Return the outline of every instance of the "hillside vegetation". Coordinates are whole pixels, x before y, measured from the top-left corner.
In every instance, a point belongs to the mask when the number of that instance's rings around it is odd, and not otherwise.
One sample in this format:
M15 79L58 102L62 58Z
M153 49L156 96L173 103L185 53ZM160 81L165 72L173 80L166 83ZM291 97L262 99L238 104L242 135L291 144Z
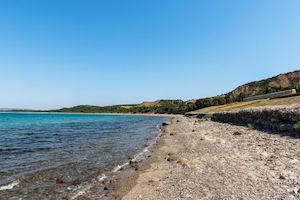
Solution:
M209 113L213 112L230 111L239 109L250 108L266 106L283 106L281 105L287 106L285 105L292 106L300 106L300 96L296 96L292 97L284 98L273 99L253 100L255 101L239 102L231 103L223 105L215 106L214 106L203 108L192 112L199 113Z
M177 114L182 114L187 112L210 107L213 106L217 106L216 108L228 107L251 106L254 102L246 102L235 104L233 103L237 102L241 102L246 97L254 96L293 88L300 89L299 83L300 81L300 70L283 74L270 78L245 84L238 87L234 90L228 93L212 97L186 101L178 100L162 100L151 102L144 102L140 104L130 105L126 105L106 106L102 107L98 106L82 105L69 108L64 108L57 110L50 110L57 112L65 112L88 113L142 113ZM264 101L254 101L256 103L261 102L265 102ZM271 101L268 103L272 103L275 101Z
M244 101L242 100L247 97L265 94L294 88L298 90L300 89L300 84L299 86L300 78L300 70L296 71L283 74L278 75L274 77L258 81L251 82L238 87L234 90L226 94L208 98L198 99L196 102L196 107L199 109L212 106L224 105L225 104Z
M143 113L166 114L182 114L186 112L191 111L196 109L195 104L185 102L181 100L159 100L161 101L157 101L154 103L144 103L136 105L125 105L108 106L102 107L96 106L82 105L69 108L63 108L59 110L51 110L54 112L64 112L87 113Z

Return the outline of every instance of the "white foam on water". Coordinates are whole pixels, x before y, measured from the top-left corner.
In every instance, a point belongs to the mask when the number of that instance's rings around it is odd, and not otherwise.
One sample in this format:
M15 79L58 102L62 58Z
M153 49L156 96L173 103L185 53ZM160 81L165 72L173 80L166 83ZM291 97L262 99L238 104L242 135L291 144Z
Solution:
M105 174L101 174L101 175L97 177L97 180L101 182L105 180L106 178L107 180L107 176Z
M125 162L125 163L121 165L117 165L117 166L113 168L112 172L115 173L119 171L121 169L130 164L128 163L130 162Z
M136 162L137 161L141 161L144 157L146 154L150 152L150 148L152 148L157 142L159 138L162 134L161 126L159 125L156 126L156 127L159 131L158 135L154 138L153 142L149 144L149 147L145 147L142 151L136 154L130 161ZM112 173L115 173L119 171L126 166L129 165L129 162L125 162L125 163L121 165L117 165L117 166L113 168Z
M98 175L96 179L92 180L90 184L88 184L81 186L74 186L68 187L68 190L72 190L74 193L72 197L72 199L76 199L78 197L83 195L89 191L92 187L94 183L95 185L97 182L101 182L108 178L105 174L101 174L99 177ZM151 152L150 151L149 147L145 147L142 151L135 155L131 161L138 161L142 159L146 154L147 153ZM126 162L113 168L112 173L115 173L119 171L123 168L129 165L129 161ZM157 129L159 129L159 133L156 138L155 138L153 143L150 144L150 147L153 147L157 142L162 133L159 125L157 125Z
M2 186L0 187L0 191L6 190L10 190L14 188L15 186L19 185L19 180L15 180L17 181L14 181L11 183L7 185Z
M131 161L138 161L142 159L146 154L147 153L150 151L149 147L145 147L142 151L136 154ZM129 162L125 162L125 163L121 165L117 165L117 166L113 168L112 172L115 173L119 171L126 166L129 165ZM154 142L150 144L150 148L151 147L157 143L157 141L161 135L162 133L161 134L161 129L160 125L158 125L155 127L159 130L159 134L155 137Z
M72 191L74 194L72 195L72 199L76 199L78 197L83 195L89 191L93 186L94 185L105 180L106 178L107 180L107 176L104 174L99 175L101 176L97 176L97 178L90 181L90 183L86 183L85 185L77 186L69 186L67 189Z
M76 199L77 197L81 196L90 190L92 186L92 184L87 184L89 185L86 185L78 188L80 189L76 192L75 193L72 197L72 199Z

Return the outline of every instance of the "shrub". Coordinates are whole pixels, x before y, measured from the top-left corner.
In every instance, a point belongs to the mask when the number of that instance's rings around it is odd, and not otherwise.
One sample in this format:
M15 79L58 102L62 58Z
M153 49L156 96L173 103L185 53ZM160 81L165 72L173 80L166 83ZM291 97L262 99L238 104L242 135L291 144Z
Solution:
M250 123L248 123L247 127L250 129L255 129L255 128L254 124Z
M300 131L300 121L296 122L293 126L293 127L296 131Z
M213 116L214 115L210 113L208 114L207 114L202 118L207 119L211 120Z

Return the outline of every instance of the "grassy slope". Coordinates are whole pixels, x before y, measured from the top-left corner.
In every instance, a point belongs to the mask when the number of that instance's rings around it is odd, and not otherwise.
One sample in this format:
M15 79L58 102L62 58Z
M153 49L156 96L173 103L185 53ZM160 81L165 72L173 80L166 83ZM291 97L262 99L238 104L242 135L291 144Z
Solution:
M296 105L300 106L300 96L294 96L296 97L283 98L267 100L258 100L246 102L240 102L222 105L220 106L215 106L204 108L193 112L198 112L205 113L214 112L227 111L239 109L244 108L254 107L267 106L286 105Z

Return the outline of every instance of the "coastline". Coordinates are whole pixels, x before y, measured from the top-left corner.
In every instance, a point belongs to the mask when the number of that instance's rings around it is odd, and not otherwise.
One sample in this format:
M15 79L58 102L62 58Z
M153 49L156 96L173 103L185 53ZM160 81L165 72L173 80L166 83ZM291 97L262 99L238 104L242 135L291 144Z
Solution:
M137 185L139 185L138 181L139 177L148 171L146 170L152 170L150 165L160 162L159 159L161 152L161 148L162 148L166 145L165 142L165 135L169 133L168 126L169 125L165 126L160 126L161 132L161 133L157 139L155 147L153 150L152 154L146 159L139 163L139 166L137 171L126 179L116 190L115 197L115 199L122 199L128 195ZM172 117L169 122L170 122L170 125L174 123L181 118L185 116L182 115L172 115Z
M300 139L286 137L250 129L246 127L237 126L215 122L177 116L171 120L172 122L170 125L163 127L163 133L153 154L139 169L135 175L129 178L117 189L117 199L131 200L132 199L198 199L295 199L300 198L300 185L299 181L300 173Z
M64 114L77 115L81 114L82 115L114 115L137 116L149 116L166 117L170 117L181 116L181 114L164 114L146 113L85 113L67 112L35 112L13 111L0 111L0 113L13 113L30 114Z
M249 128L195 118L190 118L180 115L170 116L170 123L164 123L161 127L161 132L157 136L153 145L146 146L132 158L128 158L128 162L117 168L107 171L99 171L91 181L80 184L68 192L63 194L66 200L74 199L78 200L85 199L122 199L126 200L139 199L161 200L168 199L264 199L295 199L300 198L300 138L294 138L256 130ZM135 159L141 155L142 159ZM148 149L146 155L144 149Z

